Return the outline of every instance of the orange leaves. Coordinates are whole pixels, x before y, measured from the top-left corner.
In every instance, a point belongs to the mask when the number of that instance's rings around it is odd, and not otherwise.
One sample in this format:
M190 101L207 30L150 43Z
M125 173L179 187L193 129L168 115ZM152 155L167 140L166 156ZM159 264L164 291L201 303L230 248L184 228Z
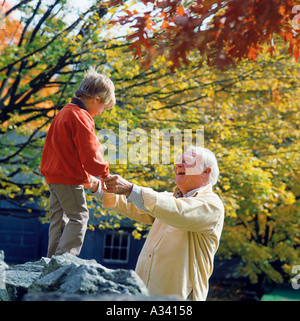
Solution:
M12 43L17 44L21 36L23 27L19 20L12 19L8 19L8 17L3 17L5 16L5 12L9 11L11 9L8 3L7 2L3 2L0 6L0 53L5 48L12 44Z
M288 52L298 61L300 44L300 30L293 30L292 25L293 16L292 12L295 2L290 0L245 0L241 1L233 0L225 2L221 0L203 1L191 1L183 6L181 1L177 0L159 1L149 1L143 0L144 5L151 4L152 9L141 17L132 13L122 19L122 24L136 20L136 24L131 27L138 30L128 37L134 42L133 47L137 48L139 57L147 56L151 47L153 59L163 52L168 52L174 68L178 67L182 62L187 63L189 54L196 51L210 63L221 69L225 68L244 58L255 60L262 51L262 44L268 44L273 35L278 35L290 44ZM271 45L267 52L273 55L276 46Z
M167 20L163 20L161 28L164 29L168 28L169 26L169 22Z
M185 10L183 6L179 5L181 6L178 6L176 13L177 15L182 16L185 14Z
M146 25L147 29L150 30L157 31L151 26L156 24L152 21L152 20L150 15L148 15L145 17Z
M255 46L257 47L250 47L247 57L250 61L251 60L255 61L259 53L262 52L262 48L258 45Z

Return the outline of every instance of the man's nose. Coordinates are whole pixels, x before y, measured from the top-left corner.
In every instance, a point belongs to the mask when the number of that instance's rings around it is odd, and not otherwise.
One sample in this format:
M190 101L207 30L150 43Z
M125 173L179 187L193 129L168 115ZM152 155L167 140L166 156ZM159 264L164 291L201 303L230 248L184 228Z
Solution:
M180 169L184 168L184 164L180 163L179 164L175 164L175 168L179 168Z

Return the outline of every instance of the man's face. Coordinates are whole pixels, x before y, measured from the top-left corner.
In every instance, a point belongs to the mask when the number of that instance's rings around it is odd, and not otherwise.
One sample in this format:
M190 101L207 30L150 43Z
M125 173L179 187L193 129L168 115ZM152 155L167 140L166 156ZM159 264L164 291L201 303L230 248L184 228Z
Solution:
M189 186L193 186L198 182L202 172L202 166L200 166L204 163L202 161L201 156L195 154L194 152L190 151L191 152L187 152L181 156L175 165L175 182L178 187L183 186L187 187Z

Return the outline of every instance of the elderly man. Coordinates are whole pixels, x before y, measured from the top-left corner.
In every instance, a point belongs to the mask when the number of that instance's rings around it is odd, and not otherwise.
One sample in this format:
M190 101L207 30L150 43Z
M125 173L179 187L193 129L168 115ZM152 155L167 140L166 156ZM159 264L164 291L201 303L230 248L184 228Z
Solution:
M219 171L216 157L210 150L199 147L191 147L180 159L175 165L175 182L177 186L173 193L165 192L157 192L152 189L135 185L117 175L111 175L104 180L106 187L101 189L100 181L95 180L90 189L103 203L104 208L110 208L134 220L152 225L151 229L137 262L136 271L148 288L152 295L176 295L184 299L205 300L208 292L208 281L213 269L213 259L218 247L223 225L224 215L224 208L221 200L212 190L212 186L217 182Z

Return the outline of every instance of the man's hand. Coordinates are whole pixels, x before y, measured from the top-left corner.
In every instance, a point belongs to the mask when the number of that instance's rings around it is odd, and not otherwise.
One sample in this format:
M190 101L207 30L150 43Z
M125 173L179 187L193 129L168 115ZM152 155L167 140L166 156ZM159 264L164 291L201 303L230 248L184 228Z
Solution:
M127 196L127 198L130 194L132 190L133 184L118 175L110 175L104 179L103 180L106 186L106 189L103 185L103 188L102 188L104 192L119 194L123 194Z

